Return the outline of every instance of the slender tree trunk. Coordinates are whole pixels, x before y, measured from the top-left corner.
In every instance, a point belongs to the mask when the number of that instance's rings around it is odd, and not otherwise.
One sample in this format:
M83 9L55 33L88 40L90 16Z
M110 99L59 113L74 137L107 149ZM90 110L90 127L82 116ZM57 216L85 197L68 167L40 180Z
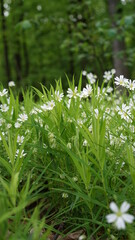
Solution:
M22 36L23 40L22 38L23 43L22 41L23 47L24 61L24 69L25 67L24 72L24 76L27 77L29 73L29 68L30 64L29 61L29 57L27 45L25 33L26 32L22 31Z
M124 39L120 39L120 40L117 38L113 41L112 46L113 56L114 68L116 69L116 73L119 77L119 75L125 75L123 76L128 77L128 69L126 65L125 66L126 61L126 57L125 53L124 56L122 58L118 55L122 52L124 53L126 48ZM112 27L117 28L117 25L115 19L116 14L120 16L121 16L121 12L122 10L117 6L121 3L120 2L119 0L108 0L108 7L109 11L112 21ZM119 29L117 34L121 34L120 30Z
M72 25L69 20L68 18L68 32L70 40L71 45L70 43L69 54L69 62L70 74L73 76L75 72L74 56L74 54L72 48L72 41L73 43L72 37L73 39ZM72 13L70 9L67 10L68 17L69 19L69 17ZM74 0L69 0L69 5L75 2L74 1Z
M5 63L5 67L7 79L7 82L11 81L11 73L10 68L9 55L9 51L7 37L7 33L6 20L4 14L4 0L0 0L1 9L1 13L2 27L2 36L4 48L4 53Z
M21 47L20 42L16 37L15 45L16 43L16 48L14 56L16 69L16 74L17 82L20 83L22 79L22 64L20 52Z
M14 60L15 64L16 78L18 85L21 85L21 82L23 78L23 74L22 61L22 56L21 52L22 46L20 39L21 35L20 31L14 29L13 35L14 47ZM22 9L23 5L23 1L21 0L16 0L18 1L13 1L11 6L12 8L12 22L13 26L17 26L15 25L23 20L23 14L24 14Z
M72 49L69 49L69 54L70 58L69 62L70 66L70 73L73 77L74 73L74 55ZM72 30L69 22L68 27L68 31L70 39L71 42L72 40ZM69 46L72 47L72 44Z

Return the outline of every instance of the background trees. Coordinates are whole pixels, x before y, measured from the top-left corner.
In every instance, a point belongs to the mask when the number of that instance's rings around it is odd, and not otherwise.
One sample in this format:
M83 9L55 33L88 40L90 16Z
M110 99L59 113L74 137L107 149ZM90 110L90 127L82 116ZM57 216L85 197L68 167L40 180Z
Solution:
M38 0L38 4L36 0L27 1L25 0L0 0L0 8L1 12L0 17L0 24L1 28L0 43L1 60L0 61L0 77L1 81L5 86L11 80L15 81L18 87L32 85L38 87L40 82L48 86L51 82L52 83L61 76L66 87L65 72L70 78L73 74L77 77L83 69L95 72L101 80L104 71L111 68L116 68L118 75L123 73L130 78L134 78L135 50L134 42L135 30L135 6L134 1L128 0L119 1L103 0L98 1L92 0L62 0L58 1L52 0Z

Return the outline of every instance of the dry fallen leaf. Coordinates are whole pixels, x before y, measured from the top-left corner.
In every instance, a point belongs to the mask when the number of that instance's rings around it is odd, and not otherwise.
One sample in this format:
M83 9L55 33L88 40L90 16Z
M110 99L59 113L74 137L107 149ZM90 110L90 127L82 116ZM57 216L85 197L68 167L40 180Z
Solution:
M79 236L82 235L83 231L84 230L81 230L77 231L73 233L70 234L64 238L62 239L65 240L78 240ZM60 238L57 239L60 240Z

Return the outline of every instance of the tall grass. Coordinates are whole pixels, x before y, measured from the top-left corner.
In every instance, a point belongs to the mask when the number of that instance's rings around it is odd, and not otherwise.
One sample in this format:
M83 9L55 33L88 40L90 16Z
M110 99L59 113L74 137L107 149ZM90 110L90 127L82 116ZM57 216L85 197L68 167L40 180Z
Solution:
M62 239L69 234L81 229L86 236L86 239L121 239L133 239L134 223L128 224L125 230L118 231L113 225L107 223L106 216L110 211L109 206L110 202L114 201L120 206L125 200L131 204L131 212L134 216L135 206L135 156L134 126L135 107L134 109L135 98L134 91L130 91L130 97L122 96L118 98L116 92L108 90L113 83L113 79L107 82L106 79L99 89L98 82L91 83L89 78L87 87L82 89L82 77L81 75L77 88L74 79L70 82L68 78L69 88L67 94L63 92L61 81L57 81L55 90L51 85L50 90L41 85L42 91L32 88L26 92L22 91L23 101L19 102L19 98L15 90L10 88L8 92L2 94L3 88L1 88L0 100L1 104L0 117L0 167L1 171L0 182L0 239L25 239L48 239L53 235L56 240L60 235Z

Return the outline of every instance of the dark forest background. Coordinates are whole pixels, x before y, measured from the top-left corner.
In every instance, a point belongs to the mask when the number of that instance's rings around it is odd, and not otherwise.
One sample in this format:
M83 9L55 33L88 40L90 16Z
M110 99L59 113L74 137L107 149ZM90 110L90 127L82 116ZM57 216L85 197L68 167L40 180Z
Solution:
M103 71L115 68L118 75L122 74L132 79L135 79L135 0L129 0L58 0L0 0L0 82L6 87L9 81L14 81L18 87L32 86L39 87L40 82L47 86L54 84L56 79L62 78L63 86L67 88L66 73L70 79L74 73L76 80L83 69L95 73L102 82Z

